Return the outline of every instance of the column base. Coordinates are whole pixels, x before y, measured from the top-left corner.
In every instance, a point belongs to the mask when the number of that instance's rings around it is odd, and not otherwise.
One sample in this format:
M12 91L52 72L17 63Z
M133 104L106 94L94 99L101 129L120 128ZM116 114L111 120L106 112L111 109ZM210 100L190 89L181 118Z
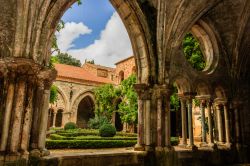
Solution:
M169 152L174 150L174 148L173 147L169 145L170 146L165 146L164 149L165 152Z
M154 151L153 147L148 145L145 145L145 151Z
M209 147L213 149L217 149L217 144L211 143L209 143L208 146Z
M187 146L187 144L184 144L182 143L177 145L182 148L186 148Z
M193 145L187 145L186 148L191 149L193 151L198 150L197 146Z
M158 146L155 148L155 151L161 152L164 151L164 147Z
M230 149L232 148L232 144L230 143L226 143L225 146Z
M40 149L35 149L30 152L30 156L39 158L40 157L49 156L50 155L50 151L46 149L38 150Z
M202 142L201 144L200 142L200 147L208 147L208 146L207 142Z
M136 144L134 148L135 151L145 151L145 149L143 145Z

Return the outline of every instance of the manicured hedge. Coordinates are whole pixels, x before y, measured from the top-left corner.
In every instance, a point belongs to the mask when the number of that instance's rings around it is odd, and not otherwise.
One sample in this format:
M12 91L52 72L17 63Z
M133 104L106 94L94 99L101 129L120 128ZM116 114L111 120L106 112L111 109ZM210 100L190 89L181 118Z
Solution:
M116 129L113 125L109 124L104 124L104 125L100 127L99 131L99 135L102 137L114 137L116 134Z
M171 137L171 145L174 146L178 145L179 143L179 138L177 137Z
M67 137L56 134L51 134L49 138L49 139L54 140L135 140L138 138L136 137L126 137L118 136L112 137L108 137L92 136L85 136L71 137Z
M46 143L46 148L50 149L54 149L73 148L87 148L91 149L98 148L108 148L127 147L131 147L135 145L137 141L135 140L47 140Z
M79 130L75 130L59 131L55 132L59 135L69 137L85 136L91 136L89 135L95 136L99 136L99 131L97 130L91 130L81 129ZM137 137L137 134L132 133L116 132L116 136L134 137Z

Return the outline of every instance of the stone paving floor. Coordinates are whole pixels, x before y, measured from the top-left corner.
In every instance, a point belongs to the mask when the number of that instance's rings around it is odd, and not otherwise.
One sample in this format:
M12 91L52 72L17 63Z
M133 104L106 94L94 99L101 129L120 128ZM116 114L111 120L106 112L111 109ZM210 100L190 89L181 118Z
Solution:
M134 151L133 147L128 147L130 148L115 148L97 149L64 149L50 150L50 156L47 157L49 158L53 157L68 156L85 155L97 155L101 154L102 155L109 154L132 153L142 153L144 152L140 152Z

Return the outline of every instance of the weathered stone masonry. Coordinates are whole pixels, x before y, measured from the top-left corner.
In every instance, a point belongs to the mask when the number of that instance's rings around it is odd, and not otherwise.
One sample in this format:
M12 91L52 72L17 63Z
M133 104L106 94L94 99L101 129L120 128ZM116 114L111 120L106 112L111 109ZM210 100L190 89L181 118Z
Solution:
M1 92L1 101L2 105L1 110L1 131L0 152L9 155L17 155L19 154L24 157L28 157L29 151L32 150L37 150L42 154L45 149L45 144L47 115L50 87L56 75L56 71L54 70L47 69L37 64L30 60L23 58L7 58L0 61L1 66L0 70L2 91Z
M110 0L122 19L130 37L134 53L139 88L138 92L147 94L145 98L139 96L139 124L140 131L138 141L138 149L151 151L164 149L167 154L171 153L172 149L169 145L170 128L169 123L169 95L157 95L160 91L169 92L172 84L177 83L179 96L183 97L183 110L188 112L189 117L182 117L183 121L188 120L188 126L181 125L189 130L189 135L192 135L192 104L191 99L197 97L202 101L201 112L205 111L204 107L215 116L216 133L215 140L211 139L209 143L214 143L227 148L235 153L232 157L220 161L249 162L247 156L250 144L249 100L250 96L250 73L249 68L250 64L249 55L250 49L249 45L250 41L250 0L130 0ZM55 78L53 72L45 68L49 64L51 40L57 24L63 14L76 0L42 0L38 1L28 0L12 1L0 0L0 48L1 94L1 112L4 118L1 122L1 151L0 163L16 162L21 154L27 154L24 152L34 152L30 154L40 156L45 155L44 147L47 111L48 92L51 81ZM201 72L194 70L184 57L182 47L182 40L189 31L200 41L208 66ZM196 150L192 137L187 144L192 150ZM183 140L185 145L185 135L183 131ZM160 117L164 114L165 118Z

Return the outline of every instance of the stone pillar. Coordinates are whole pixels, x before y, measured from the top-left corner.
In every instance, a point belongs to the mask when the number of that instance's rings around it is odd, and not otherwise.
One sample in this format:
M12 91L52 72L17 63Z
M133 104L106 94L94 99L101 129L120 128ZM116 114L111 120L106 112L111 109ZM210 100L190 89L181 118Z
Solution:
M165 109L165 149L168 150L166 151L171 150L171 118L170 114L171 116L170 107L170 95L167 95L165 101L166 102Z
M28 85L29 88L27 90L28 97L27 102L27 106L25 110L24 117L24 122L22 132L21 149L25 154L28 154L28 150L30 139L30 132L29 132L31 128L33 112L33 106L34 88L34 80L31 78L29 78Z
M140 151L144 151L145 149L145 145L148 147L152 146L151 145L151 141L150 122L150 91L148 85L144 84L135 84L134 87L138 95L138 126L137 128L138 132L137 143L135 147L135 150Z
M212 116L211 111L212 103L210 102L207 103L208 113L208 123L209 137L209 146L214 146L213 130L212 121Z
M46 151L45 146L47 126L48 114L49 106L50 90L51 89L47 89L51 87L49 86L44 90L43 99L42 109L41 118L39 131L38 148L42 151Z
M242 144L241 138L241 134L240 130L241 132L240 126L240 122L239 109L240 103L237 101L236 101L233 103L234 107L234 115L235 125L234 123L235 127L235 138L236 148L239 150L241 147L241 142Z
M200 105L201 117L202 131L202 144L206 144L206 135L205 120L205 109L206 101L205 100L201 100Z
M196 148L196 146L194 144L193 127L193 123L192 114L193 116L192 109L192 98L193 100L192 96L189 96L187 101L188 109L188 123L189 139L189 143L187 147L193 149L191 150L195 150Z
M55 128L56 126L55 127L56 119L57 112L54 110L53 115L53 122L52 127Z
M4 120L2 128L2 133L0 145L0 151L5 151L7 146L7 143L9 135L10 125L11 117L12 105L13 107L14 93L15 89L14 80L15 76L13 75L11 76L10 76L8 88L7 93L6 101L6 105L4 117Z
M161 150L163 146L163 122L164 122L162 118L163 116L163 111L162 107L163 105L162 100L160 95L158 95L157 98L157 148L156 146L157 150Z
M217 120L218 134L218 142L221 143L223 142L223 131L222 120L221 109L219 104L217 102L216 104L216 110Z
M24 77L22 77L17 80L17 89L14 102L15 102L13 109L14 118L13 120L12 127L11 131L12 130L10 137L10 152L16 154L17 154L19 149L20 139L22 120L23 115L24 111L24 103L25 95L26 84L25 82L26 78Z
M182 146L186 146L187 144L187 124L186 109L186 99L184 98L180 98L181 104L181 108L182 124L182 141L180 145Z
M226 103L223 104L224 112L225 126L225 131L226 145L230 147L231 146L230 137L230 132L229 123L229 119L228 108Z
M164 133L167 129L168 131L168 123L167 125L165 120L166 114L164 107L166 102L163 101L168 100L168 90L167 90L165 85L161 85L163 86L157 86L155 90L155 95L157 99L157 134L157 145L156 150L161 151L162 151L165 145L164 135L165 136L167 137L167 135L168 134ZM169 106L167 105L166 105L167 108Z
M143 114L144 110L143 112L144 108L144 102L139 96L138 103L138 123L137 132L138 136L137 139L137 143L135 147L135 150L139 151L143 151L144 149L144 131L143 133L144 129L144 125L143 121L144 117Z

